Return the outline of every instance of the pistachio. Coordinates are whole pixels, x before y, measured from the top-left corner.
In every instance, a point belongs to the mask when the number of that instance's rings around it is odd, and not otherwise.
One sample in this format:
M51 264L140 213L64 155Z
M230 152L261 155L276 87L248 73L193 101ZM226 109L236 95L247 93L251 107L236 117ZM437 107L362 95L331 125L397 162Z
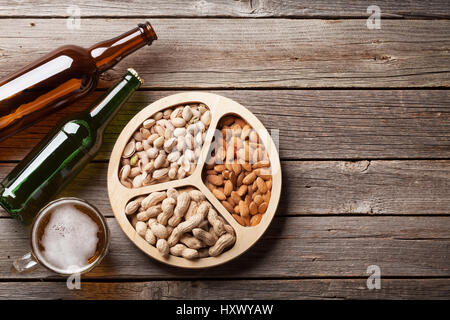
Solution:
M164 136L159 136L153 143L154 147L159 149L160 148L163 146L164 142Z
M138 154L134 154L131 159L130 162L131 166L135 166L137 164L138 158Z
M182 118L174 118L173 120L172 118L172 123L175 127L179 128L180 127L184 127L186 123L186 122L187 121Z
M149 120L145 120L143 123L143 127L146 129L148 129L151 128L156 122L156 120L154 119L147 119Z
M120 171L120 178L121 180L125 180L129 176L131 169L130 165L126 165L122 167Z
M132 137L124 149L119 170L119 179L124 186L131 187L138 187L175 179L181 179L193 173L196 167L195 160L200 157L202 145L205 140L206 132L211 120L211 112L202 104L192 104L174 107L156 113L142 123L141 127L137 128Z
M163 168L161 169L155 170L153 173L153 178L158 180L164 178L168 173L169 169L167 168Z
M171 152L167 157L167 160L170 162L175 162L179 159L180 155L180 152L178 151L173 151L175 152Z
M187 122L192 118L193 114L191 109L189 105L185 106L182 112L182 118Z
M186 130L183 126L183 128L179 127L181 128L176 128L173 133L173 136L177 137L181 137L186 135Z
M159 120L163 118L163 113L161 112L157 112L153 117L153 119L156 120L154 121Z
M128 158L134 155L135 151L136 151L136 147L135 142L136 141L132 140L125 146L125 148L122 155L123 158Z
M158 156L159 152L157 148L153 147L154 148L151 148L147 150L146 151L147 155L150 159L154 159Z
M208 111L206 111L202 114L201 118L201 122L206 126L208 126L210 124L211 120L211 113L208 109Z

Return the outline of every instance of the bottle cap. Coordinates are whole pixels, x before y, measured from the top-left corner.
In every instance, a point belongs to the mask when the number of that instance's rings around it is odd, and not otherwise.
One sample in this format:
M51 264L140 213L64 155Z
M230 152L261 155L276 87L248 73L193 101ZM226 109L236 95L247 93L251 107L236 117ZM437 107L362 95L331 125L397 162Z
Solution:
M132 74L132 75L138 79L142 86L143 83L144 85L144 80L139 76L136 70L132 68L128 68L127 71Z

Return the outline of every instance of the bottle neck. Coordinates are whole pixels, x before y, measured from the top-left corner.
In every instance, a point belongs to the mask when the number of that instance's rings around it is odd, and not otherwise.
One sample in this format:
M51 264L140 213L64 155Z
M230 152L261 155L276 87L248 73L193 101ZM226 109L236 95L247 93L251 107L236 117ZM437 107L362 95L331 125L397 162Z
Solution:
M131 30L115 38L98 43L88 49L91 55L94 60L99 71L101 73L109 69L119 62L123 58L146 45L151 45L152 42L157 39L156 33L149 22L146 22Z
M139 88L142 83L142 81L133 69L128 69L128 71L124 77L112 87L101 97L94 103L94 107L87 112L87 113L95 130L102 132L115 115L126 100Z

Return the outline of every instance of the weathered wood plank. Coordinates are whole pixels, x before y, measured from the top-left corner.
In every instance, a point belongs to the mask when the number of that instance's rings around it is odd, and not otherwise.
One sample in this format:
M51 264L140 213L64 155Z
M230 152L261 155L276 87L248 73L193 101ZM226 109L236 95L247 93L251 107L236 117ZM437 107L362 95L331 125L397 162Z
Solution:
M365 20L225 19L150 19L160 38L155 44L129 57L108 74L107 79L115 79L121 76L128 67L134 66L145 79L147 87L168 88L215 88L220 87L243 88L254 87L263 88L272 87L307 88L314 87L437 87L450 85L450 57L448 53L450 42L450 20L384 20L381 30L368 30ZM0 77L4 76L52 49L67 43L89 46L101 40L115 36L136 25L141 19L121 19L119 24L115 19L82 19L80 30L66 29L66 19L0 19L0 54Z
M368 17L367 8L374 3L366 0L340 1L331 2L324 0L315 1L309 0L244 0L238 1L216 0L196 1L170 0L172 1L158 0L149 1L141 0L133 0L125 2L119 1L95 1L79 0L71 2L43 0L36 1L28 0L0 0L0 16L66 17L71 13L66 10L71 5L76 5L80 8L82 16L108 17L113 16L150 16L154 17L169 16L177 17L181 16L192 17L294 17L298 18L307 17ZM382 17L449 17L449 1L441 0L424 1L412 0L406 4L392 0L379 0L375 3L381 8Z
M261 240L250 250L242 256L231 262L208 270L185 270L166 266L156 262L137 249L126 237L113 218L108 218L112 236L111 250L103 263L86 276L93 279L150 279L199 278L205 279L214 278L246 278L321 277L367 277L366 270L369 265L378 265L381 269L381 276L398 277L408 276L419 277L425 276L446 277L450 275L449 255L450 244L448 231L450 227L450 217L277 217ZM13 260L29 250L28 236L25 228L16 221L9 219L0 219L0 279L23 279L58 278L42 267L28 274L20 275L10 270Z
M425 214L450 214L450 161L361 161L355 162L333 161L290 161L282 162L283 172L283 186L278 215L341 214L406 214L410 215ZM85 199L98 207L103 214L109 217L113 216L106 191L107 187L106 183L107 163L90 163L58 197L65 196L74 196ZM0 164L0 180L13 169L14 164ZM6 212L0 208L0 216L8 216Z
M278 130L280 155L281 159L363 159L404 158L450 158L450 91L446 90L239 90L235 91L212 91L233 99L247 107L258 116L268 130ZM25 131L0 143L0 161L21 160L55 123L62 117L88 108L101 93L97 91L85 99L49 117ZM107 160L118 135L128 121L145 106L162 97L175 93L171 91L140 91L135 93L107 128L102 148L96 159Z
M299 280L238 280L216 281L156 281L134 282L81 282L81 290L68 290L65 282L26 282L0 283L0 299L70 299L107 300L111 299L146 300L190 299L194 300L215 299L235 299L239 300L268 299L362 299L449 299L450 285L450 279L382 279L380 290L367 290L366 279L301 279Z

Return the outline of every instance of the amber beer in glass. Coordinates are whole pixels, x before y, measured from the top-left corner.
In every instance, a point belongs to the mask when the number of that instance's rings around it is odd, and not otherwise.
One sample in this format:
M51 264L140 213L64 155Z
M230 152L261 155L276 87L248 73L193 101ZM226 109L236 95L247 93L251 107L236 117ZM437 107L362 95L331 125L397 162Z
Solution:
M86 273L99 264L107 253L110 240L110 233L105 218L96 208L82 199L74 198L61 198L48 204L40 210L31 228L31 252L14 261L13 265L18 272L23 272L32 270L39 264L54 272L64 276Z

